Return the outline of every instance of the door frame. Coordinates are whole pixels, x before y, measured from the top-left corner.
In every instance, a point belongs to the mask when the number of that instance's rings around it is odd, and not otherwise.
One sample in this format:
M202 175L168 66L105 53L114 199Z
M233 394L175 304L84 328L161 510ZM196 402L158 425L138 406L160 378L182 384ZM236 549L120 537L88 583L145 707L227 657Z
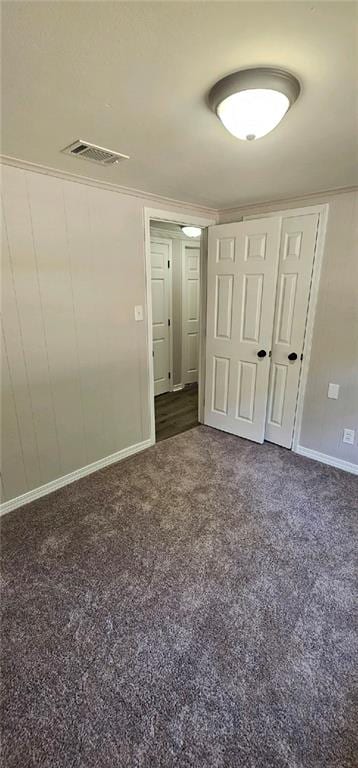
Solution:
M152 315L150 243L150 222L161 221L169 223L187 224L201 227L203 231L200 241L201 260L200 265L201 270L200 279L201 287L200 308L199 360L199 421L203 422L204 399L206 304L206 281L207 227L218 224L216 217L202 217L198 215L190 215L178 212L144 207L144 214L146 309L147 337L147 352L149 379L148 386L148 397L150 421L150 443L155 444L155 422L152 344L152 328L151 319ZM319 213L319 219L306 324L303 352L303 358L299 383L292 446L292 452L299 452L304 400L310 363L314 325L317 306L320 279L323 260L329 209L329 202L318 205L258 212L246 216L242 216L240 220L258 219L275 216L280 217L305 215L311 213Z
M205 217L194 214L190 214L166 210L144 207L144 233L145 255L145 286L146 300L145 315L147 330L147 342L148 380L148 398L150 425L150 444L155 444L155 422L154 389L153 363L152 350L153 343L152 332L152 307L151 274L150 231L150 222L161 221L169 223L176 223L180 225L191 225L200 227L204 230L208 227L217 224L216 217ZM204 337L204 324L200 322L199 347L201 351ZM199 362L199 392L202 392L202 366ZM199 398L199 418L201 411ZM200 240L203 241L203 234ZM201 246L201 254L203 253Z
M303 357L298 387L292 445L292 452L299 452L301 430L302 426L304 400L310 363L314 325L318 299L319 287L323 258L329 210L329 202L319 205L299 207L259 213L243 216L243 221L261 218L274 217L293 217L317 213L319 217L309 296L303 347Z

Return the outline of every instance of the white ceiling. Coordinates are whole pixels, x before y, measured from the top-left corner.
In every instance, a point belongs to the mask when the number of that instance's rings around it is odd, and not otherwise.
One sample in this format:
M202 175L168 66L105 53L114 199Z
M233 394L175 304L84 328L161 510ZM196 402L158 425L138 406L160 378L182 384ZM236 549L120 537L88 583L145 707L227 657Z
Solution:
M3 122L2 153L32 162L182 200L222 208L357 184L357 4L352 2L251 2L3 2ZM210 87L219 78L236 69L258 65L272 65L289 69L301 80L303 93L276 131L256 142L242 142L231 136L209 110L204 99ZM131 156L131 160L109 169L61 154L60 149L79 137Z

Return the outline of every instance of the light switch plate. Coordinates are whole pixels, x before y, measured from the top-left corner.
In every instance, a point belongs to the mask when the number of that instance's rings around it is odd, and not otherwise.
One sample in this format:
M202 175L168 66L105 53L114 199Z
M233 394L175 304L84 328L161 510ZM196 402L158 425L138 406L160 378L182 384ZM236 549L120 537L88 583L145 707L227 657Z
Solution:
M334 399L338 399L339 393L339 385L334 383L329 383L328 388L328 395L327 393L328 398Z
M344 429L343 438L343 442L346 443L353 445L354 444L355 434L355 430L346 428Z
M143 321L143 306L141 305L136 305L134 309L135 319L137 321Z

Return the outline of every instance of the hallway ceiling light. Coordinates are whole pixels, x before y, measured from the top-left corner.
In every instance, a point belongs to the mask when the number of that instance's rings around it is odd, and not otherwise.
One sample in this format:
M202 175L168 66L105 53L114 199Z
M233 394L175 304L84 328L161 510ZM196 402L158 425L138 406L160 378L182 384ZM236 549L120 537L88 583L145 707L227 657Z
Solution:
M193 226L182 226L181 228L183 232L186 236L194 238L195 237L199 237L201 234L201 228Z
M209 103L211 108L217 115L227 130L239 139L251 141L260 138L274 129L279 123L296 100L300 92L300 84L294 76L283 70L272 68L257 68L238 71L218 81L209 93Z

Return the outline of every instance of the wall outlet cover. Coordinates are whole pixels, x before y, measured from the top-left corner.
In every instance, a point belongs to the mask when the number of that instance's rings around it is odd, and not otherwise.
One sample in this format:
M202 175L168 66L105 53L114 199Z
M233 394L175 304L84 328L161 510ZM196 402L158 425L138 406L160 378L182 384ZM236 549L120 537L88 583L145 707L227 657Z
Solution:
M343 438L343 442L346 443L353 445L354 444L355 434L355 430L346 428L344 429Z

